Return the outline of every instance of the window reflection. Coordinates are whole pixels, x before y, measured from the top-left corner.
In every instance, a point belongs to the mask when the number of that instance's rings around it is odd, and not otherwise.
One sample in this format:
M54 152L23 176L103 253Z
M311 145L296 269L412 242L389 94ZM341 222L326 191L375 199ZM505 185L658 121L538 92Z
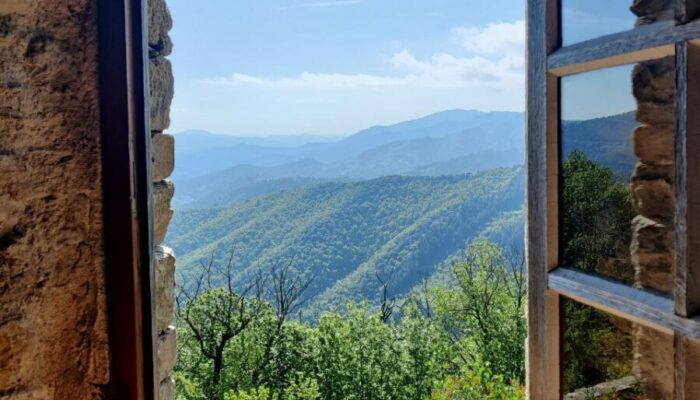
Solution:
M673 287L673 217L674 213L673 176L675 107L674 103L675 77L674 56L635 64L561 78L561 111L562 119L560 133L561 156L560 173L560 264L599 274L632 285L670 295Z
M632 134L637 124L635 117L635 102L632 94L631 65L562 78L561 168L560 221L562 253L561 264L612 277L630 284L634 283L635 273L630 254L630 246L632 239L631 223L636 214L631 199L630 177L634 169L636 159L632 146Z
M619 400L673 399L674 384L673 375L673 335L663 333L618 317L613 316L569 299L562 299L562 361L561 365L562 389L565 400Z
M637 18L630 9L632 0L563 0L561 13L562 23L562 33L563 45L568 45L579 42L626 30L632 29Z

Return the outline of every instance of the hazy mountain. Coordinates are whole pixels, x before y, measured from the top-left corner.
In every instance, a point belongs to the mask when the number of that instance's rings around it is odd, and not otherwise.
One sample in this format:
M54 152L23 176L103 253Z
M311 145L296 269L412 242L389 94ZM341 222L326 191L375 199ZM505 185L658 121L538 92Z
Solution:
M637 161L636 157L633 151L632 138L632 133L637 124L634 111L617 115L589 120L564 122L562 129L562 149L564 158L574 149L583 151L589 158L596 162L609 167L615 172L626 178L630 176Z
M519 113L483 113L472 111L448 111L391 126L373 127L337 142L307 144L295 147L269 147L246 144L212 150L208 161L202 162L200 153L194 152L191 158L178 159L178 169L185 169L189 163L199 164L195 172L214 167L219 168L216 172L201 176L179 179L174 206L179 209L222 206L249 199L252 195L273 192L279 183L278 189L286 189L324 180L349 180L368 179L389 175L434 176L462 174L493 168L520 165L524 163L523 115ZM565 121L562 129L564 155L576 148L581 149L594 160L609 166L622 175L630 175L635 159L631 147L631 133L636 123L632 112L608 117L584 121ZM220 168L225 164L236 164L232 167ZM189 177L195 173L188 171Z
M174 204L176 211L167 240L178 254L179 271L186 276L194 264L213 255L219 261L232 252L237 267L236 279L240 284L261 271L292 264L300 274L315 275L305 312L313 314L330 307L344 305L348 300L376 299L377 277L391 278L394 295L407 295L425 276L441 282L449 278L449 266L471 239L485 237L507 246L523 243L523 218L524 174L521 166L524 161L523 114L514 113L483 113L472 111L449 111L390 126L373 127L335 142L294 144L294 140L314 139L306 137L265 142L246 142L239 138L192 139L183 150L191 158L178 159L178 169L195 163L200 168L184 172L194 176L196 171L220 168L205 175L179 179ZM585 121L565 121L562 125L563 156L577 148L593 159L612 168L622 176L630 173L635 163L630 136L636 124L633 112Z
M389 126L376 126L335 142L317 142L294 146L280 146L281 139L273 139L265 145L255 142L200 133L183 133L176 136L177 162L175 179L179 182L174 205L179 208L222 206L251 197L232 192L253 193L256 189L247 189L250 184L258 189L263 181L265 187L272 189L276 180L282 184L281 189L288 187L286 178L312 179L366 179L395 174L428 175L433 176L471 172L494 167L520 165L524 157L523 118L521 113L496 112L488 113L474 111L452 110ZM301 136L285 143L290 144L296 140L317 139Z
M364 152L393 142L429 138L437 138L459 133L466 130L472 130L472 135L478 135L480 140L471 144L488 148L495 148L506 140L505 135L521 135L523 128L523 117L522 113L494 112L486 113L475 111L453 110L439 113L389 126L377 126L369 128L343 139L304 135L287 137L279 136L261 138L239 137L219 135L198 131L190 131L176 134L176 157L178 161L174 175L175 179L189 178L204 175L235 166L245 164L256 166L274 166L305 159L313 159L321 162L332 163L350 160ZM519 140L521 146L524 141Z
M331 305L344 305L348 299L375 298L376 276L391 277L397 294L408 292L423 276L430 276L438 265L485 229L493 219L507 211L518 210L523 206L524 177L522 168L487 170L475 175L432 177L387 177L357 182L330 182L260 197L226 208L182 211L175 214L167 241L178 253L178 270L185 274L198 262L211 256L221 260L233 253L237 268L237 281L242 283L258 272L289 264L294 266L299 272L316 276L307 295L315 297L306 309L318 310Z

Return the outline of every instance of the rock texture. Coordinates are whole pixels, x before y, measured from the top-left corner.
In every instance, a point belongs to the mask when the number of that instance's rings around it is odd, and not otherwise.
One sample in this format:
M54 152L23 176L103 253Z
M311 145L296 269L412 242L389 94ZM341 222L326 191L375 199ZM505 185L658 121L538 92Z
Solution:
M156 325L158 337L157 346L157 373L159 381L160 400L175 400L175 383L171 375L176 362L176 332L172 324L174 319L175 281L175 257L171 249L161 245L166 235L169 223L173 214L171 203L175 188L174 184L166 179L172 174L175 165L174 154L174 137L164 132L170 124L170 107L174 93L174 80L170 61L166 58L172 50L172 43L168 33L172 26L172 20L165 0L148 0L149 18L149 60L152 151L152 172L154 211L155 273Z
M100 138L97 91L96 0L35 0L31 1L0 1L0 399L105 399L110 376L110 359L105 310Z
M165 332L173 321L175 301L175 258L171 249L163 246L157 246L155 253L155 269L156 305L156 322L157 332L159 335Z
M640 63L635 66L632 77L633 91L638 104L637 113L638 126L633 133L634 150L639 160L632 177L632 201L639 215L632 224L633 236L631 247L631 255L635 268L636 284L641 287L655 290L670 294L673 287L673 271L672 266L674 242L673 221L675 206L673 184L674 178L673 173L675 118L674 106L675 78L675 57L667 57L662 59Z
M632 262L635 268L635 284L640 287L665 293L671 295L673 289L674 275L673 263L674 255L674 235L673 222L675 206L674 185L675 81L675 57L667 57L662 59L642 62L636 65L632 74L633 93L637 102L636 118L639 124L633 134L634 151L639 161L632 176L632 202L639 215L632 222L633 237L630 249ZM656 331L642 326L636 326L635 335L634 375L649 399L673 399L675 390L674 336ZM631 10L638 16L637 25L648 24L659 20L674 19L673 0L634 0Z

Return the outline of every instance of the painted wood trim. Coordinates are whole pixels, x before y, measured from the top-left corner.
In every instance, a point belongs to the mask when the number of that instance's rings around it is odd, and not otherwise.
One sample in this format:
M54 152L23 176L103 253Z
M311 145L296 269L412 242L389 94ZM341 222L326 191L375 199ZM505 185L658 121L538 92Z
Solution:
M557 0L532 0L527 3L527 43L528 47L526 140L527 150L527 231L528 297L527 388L529 399L543 400L560 399L559 378L559 297L547 289L547 273L556 263L557 253L550 251L552 244L556 247L556 238L552 238L552 232L556 232L556 222L548 224L553 215L549 213L550 200L556 201L557 195L552 199L551 184L552 176L556 182L556 174L551 174L552 168L556 171L557 163L552 164L547 161L559 152L550 151L551 141L558 141L556 126L558 125L558 80L548 75L547 68L547 57L559 46L560 36Z
M548 67L550 72L558 76L563 76L603 68L673 55L675 50L675 43L693 39L700 37L700 21L694 21L684 25L675 25L673 21L663 21L639 27L623 32L605 36L562 48L553 53L548 60Z
M114 398L138 400L157 399L157 390L153 296L152 231L152 213L150 137L150 118L148 93L146 0L98 1L98 70L103 173L105 252L105 276L111 362L111 382L109 391Z
M610 314L615 315L668 334L678 333L691 338L700 338L700 318L684 318L673 314L674 305L673 300L655 293L570 268L561 267L549 274L549 287L561 295L572 299Z

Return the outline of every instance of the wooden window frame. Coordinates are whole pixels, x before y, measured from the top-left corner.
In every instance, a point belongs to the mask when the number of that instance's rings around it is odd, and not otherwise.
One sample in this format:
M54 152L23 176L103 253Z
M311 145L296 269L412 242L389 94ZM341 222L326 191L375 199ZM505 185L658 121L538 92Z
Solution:
M700 264L693 262L700 254L689 254L693 247L689 243L700 243L700 182L700 112L688 112L690 105L697 110L700 105L700 94L687 89L700 87L700 20L689 22L698 12L698 0L676 0L676 21L664 21L562 47L561 35L560 0L528 0L527 5L527 132L527 217L528 313L527 376L528 397L533 400L561 400L560 298L566 297L611 314L674 335L676 400L685 399L685 344L688 339L700 339ZM668 56L676 54L676 153L674 190L676 199L675 228L674 290L672 299L644 290L559 265L558 199L559 195L560 131L560 78L569 75Z
M102 162L105 268L109 345L111 357L109 396L120 399L158 399L155 323L154 319L153 210L151 179L150 123L147 32L147 0L106 0L97 2L98 36L98 75Z

